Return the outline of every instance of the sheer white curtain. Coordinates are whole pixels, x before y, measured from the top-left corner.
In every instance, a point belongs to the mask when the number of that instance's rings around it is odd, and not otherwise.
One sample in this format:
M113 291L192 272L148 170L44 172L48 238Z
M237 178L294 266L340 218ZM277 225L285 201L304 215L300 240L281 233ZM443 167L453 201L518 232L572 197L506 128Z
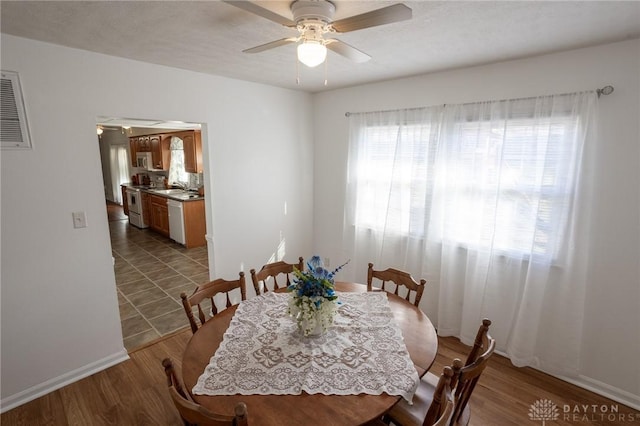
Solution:
M356 114L350 115L350 146L347 177L347 190L345 208L344 246L350 263L345 271L346 275L355 271L366 271L368 262L381 261L385 264L412 270L422 270L425 259L424 242L429 216L435 174L433 170L442 111L442 107L434 107L399 111Z
M111 189L113 201L119 204L123 203L120 185L129 181L129 177L128 166L129 162L127 154L127 149L126 145L111 145L109 151L110 155Z
M430 136L416 138L428 153L426 163L418 156L411 154L415 161L393 162L389 171L378 168L366 151L374 144L370 135L372 127L388 127L388 119L372 114L353 115L351 121L352 132L345 227L350 254L359 262L354 267L364 270L367 259L380 265L404 268L438 287L437 324L439 335L458 335L464 343L471 344L483 316L493 320L491 333L516 365L529 365L565 375L577 374L584 303L585 261L588 244L588 185L583 185L582 156L584 145L592 132L596 97L595 92L517 100L455 105L421 110L434 112L422 125L431 129ZM389 201L378 205L361 199L367 188L360 169L369 167L379 169L374 175L387 184L376 185L375 199ZM417 171L418 177L409 184L408 196L398 191L395 174L405 174L407 169ZM390 219L397 216L408 217L403 223L416 224L423 220L423 232L412 232L420 227L396 227ZM381 218L363 226L362 215ZM395 117L402 112L382 113ZM377 156L388 158L386 153L378 152ZM406 142L402 131L398 140Z

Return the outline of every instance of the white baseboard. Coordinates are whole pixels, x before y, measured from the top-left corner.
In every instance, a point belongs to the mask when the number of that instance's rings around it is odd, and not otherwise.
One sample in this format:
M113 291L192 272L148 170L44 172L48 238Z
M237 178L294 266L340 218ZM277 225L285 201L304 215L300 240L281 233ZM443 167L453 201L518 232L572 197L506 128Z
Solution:
M0 401L0 414L4 412L61 388L65 386L127 360L130 359L124 347L121 351L77 369L54 378L5 398Z
M581 375L574 379L560 376L553 376L577 386L595 393L620 403L636 410L640 411L640 397L624 390L617 388L605 383L586 376Z
M539 368L529 366L529 367L545 373L564 381L617 402L634 409L640 411L640 396L639 396L597 380L580 374L577 378L571 378L551 373ZM510 357L504 352L497 350L494 352L508 359Z

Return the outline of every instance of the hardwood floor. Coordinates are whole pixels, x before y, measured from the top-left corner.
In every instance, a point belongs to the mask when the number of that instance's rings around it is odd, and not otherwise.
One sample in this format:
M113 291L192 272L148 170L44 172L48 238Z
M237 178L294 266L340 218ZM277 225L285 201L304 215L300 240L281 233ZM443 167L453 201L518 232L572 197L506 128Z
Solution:
M531 368L520 368L513 366L507 358L494 354L488 363L471 397L471 418L470 425L475 426L539 426L543 424L541 419L535 421L529 418L530 407L539 400L549 400L557 407L559 415L556 420L547 420L544 424L548 426L569 426L586 425L591 426L636 425L640 424L640 412L611 400L573 385ZM439 338L438 355L430 371L437 374L456 357L464 360L470 348L462 344L456 337ZM604 407L620 410L612 420L600 410ZM571 412L564 414L565 404ZM580 406L589 406L585 413ZM581 412L572 412L576 406ZM593 405L598 405L597 410L593 410Z
M124 214L123 208L122 206L107 200L106 202L108 219L109 222L116 221L124 220L128 220L128 216Z
M130 353L130 360L84 379L2 414L0 421L1 425L83 425L183 425L170 400L161 361L169 355L180 367L182 354L191 334L191 330L183 330ZM494 354L471 398L471 426L542 425L541 420L530 420L529 409L537 400L546 399L552 401L559 409L559 419L545 421L547 426L565 425L570 426L582 425L603 426L640 424L640 413L617 403L532 369L513 367L507 359ZM438 356L431 371L438 372L455 357L464 358L470 349L454 338L440 338ZM574 413L565 415L563 408L566 403L572 409L577 404L599 407L596 412ZM610 421L606 413L603 418L600 410L603 406L608 408L617 407L618 412Z
M27 426L48 425L174 425L178 426L183 424L168 394L166 378L160 361L168 356L177 361L178 367L187 342L192 335L189 329L164 338L130 353L130 359L122 363L62 388L21 406L2 414L0 421L1 425L23 425Z

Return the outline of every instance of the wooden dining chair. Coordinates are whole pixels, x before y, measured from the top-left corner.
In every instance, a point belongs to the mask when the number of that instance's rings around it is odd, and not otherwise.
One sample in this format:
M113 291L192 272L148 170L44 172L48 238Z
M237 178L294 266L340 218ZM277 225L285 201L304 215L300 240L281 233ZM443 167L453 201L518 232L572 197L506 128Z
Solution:
M453 414L450 425L469 425L470 411L468 408L468 403L478 381L495 349L495 339L490 338L488 342L488 347L483 354L479 356L470 364L462 368L457 376L454 376L452 383L455 387L455 393L454 397L455 403Z
M454 402L452 394L451 385L454 375L453 367L445 366L436 386L433 396L433 398L423 422L423 426L444 426L448 424L453 414L454 408Z
M368 264L367 285L367 290L370 291L377 289L388 291L387 286L391 286L390 281L395 287L393 293L399 296L399 288L403 285L406 289L406 295L405 299L411 303L410 298L411 292L415 293L413 304L417 307L419 305L427 280L421 279L419 284L409 273L397 269L391 268L383 270L374 270L372 262ZM375 279L379 280L381 284L380 288L373 285Z
M448 426L454 410L454 402L451 387L451 382L455 373L453 367L445 366L434 388L433 393L426 395L415 393L413 400L413 405L417 404L428 407L424 416L420 416L421 411L416 410L417 415L409 420L403 417L397 419L393 419L388 415L383 416L381 420L377 419L366 424L365 426L378 426L389 425L392 420L395 424L399 424L395 422L405 422L403 424L413 424L427 426ZM453 363L459 363L458 367L461 367L461 361L457 359Z
M251 269L250 272L256 295L259 295L269 291L275 291L280 288L285 288L291 284L290 273L291 275L295 266L299 271L303 271L304 266L302 257L299 257L299 262L296 264L291 264L281 261L267 264L262 267L258 273L255 269ZM271 290L269 288L270 281L272 286ZM280 278L281 282L277 282Z
M484 319L478 331L472 348L464 365L461 360L455 359L451 367L453 374L449 385L453 391L454 402L452 415L448 424L452 426L468 425L470 417L468 403L475 386L495 349L495 340L487 333L492 321ZM409 405L406 401L400 401L390 410L387 416L393 423L400 426L421 425L426 421L429 407L434 398L437 389L438 379L434 374L427 372L420 381L418 388L413 399L413 405Z
M193 333L197 331L199 327L194 317L193 310L193 306L197 305L198 315L200 321L200 325L204 324L211 316L216 315L219 311L216 305L214 298L217 294L225 293L226 299L225 309L232 306L231 300L229 294L233 289L240 289L241 299L242 301L246 300L246 285L244 272L239 272L239 280L226 280L221 278L199 286L195 290L189 297L183 292L180 296ZM210 309L206 309L206 300L210 301ZM205 310L210 314L209 318L205 313ZM205 309L202 308L205 304Z
M182 381L178 376L175 370L171 358L165 358L162 362L166 374L171 397L185 425L186 426L248 426L248 415L246 406L242 401L235 406L233 416L214 413L198 404L193 399L189 393L184 388Z

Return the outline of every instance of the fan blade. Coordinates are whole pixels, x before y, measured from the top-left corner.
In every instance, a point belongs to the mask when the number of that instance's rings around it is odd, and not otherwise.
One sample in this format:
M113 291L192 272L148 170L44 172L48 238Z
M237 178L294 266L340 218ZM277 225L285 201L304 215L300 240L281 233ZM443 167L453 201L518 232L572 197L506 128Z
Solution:
M289 19L273 12L258 5L254 3L249 1L227 0L222 1L226 3L275 22L288 27L296 27L296 23Z
M371 59L369 55L346 43L336 39L328 39L326 45L327 48L357 63L362 63L367 61Z
M411 19L412 15L412 10L404 4L397 4L336 21L331 24L336 31L342 33L392 23Z
M291 38L287 38L274 41L261 45L251 48L242 51L245 53L258 53L270 49L285 45L291 43L297 42L298 38L293 37Z

